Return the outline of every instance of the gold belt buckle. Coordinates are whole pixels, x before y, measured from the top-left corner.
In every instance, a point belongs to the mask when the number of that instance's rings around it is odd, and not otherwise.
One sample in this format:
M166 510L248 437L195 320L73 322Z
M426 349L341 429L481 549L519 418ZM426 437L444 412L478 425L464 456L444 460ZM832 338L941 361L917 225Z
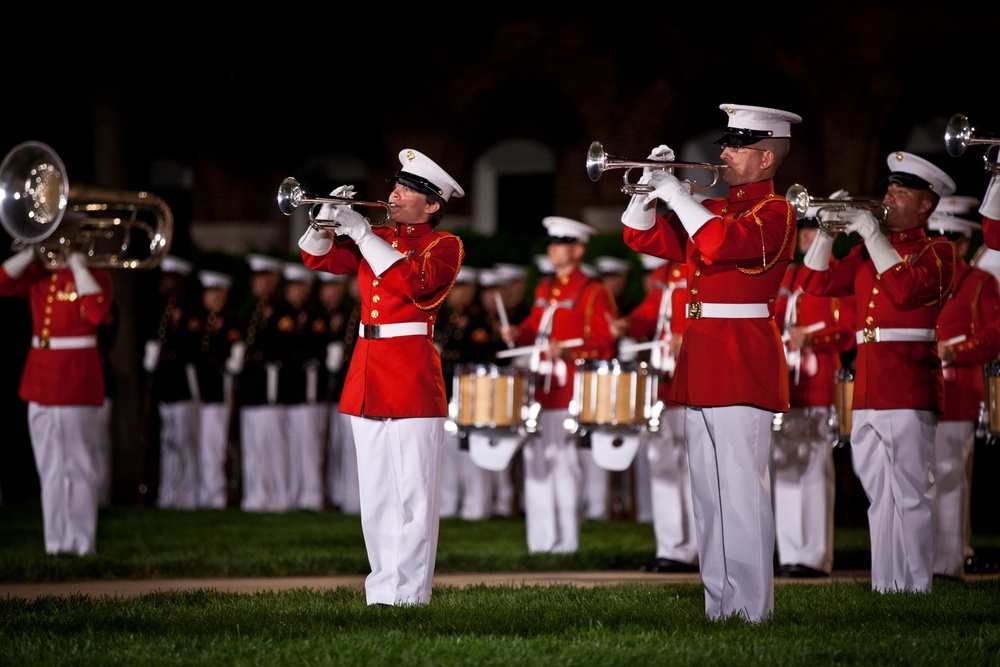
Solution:
M50 345L50 340L47 338L40 338L39 341L38 345L39 349L45 349L49 347Z
M866 343L877 342L879 338L878 333L878 328L872 327L866 327L863 331L863 342Z
M380 324L369 324L365 326L365 338L371 340L377 340L381 338Z
M690 319L700 319L702 315L702 302L692 302L689 304L688 317Z

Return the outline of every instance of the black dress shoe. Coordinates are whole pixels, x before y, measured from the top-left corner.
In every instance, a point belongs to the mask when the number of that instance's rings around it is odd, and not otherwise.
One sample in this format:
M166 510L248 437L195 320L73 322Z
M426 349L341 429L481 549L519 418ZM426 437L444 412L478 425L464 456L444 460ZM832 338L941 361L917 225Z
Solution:
M818 578L829 577L828 573L818 570L802 564L785 564L778 567L778 576L785 578Z
M649 563L643 564L640 568L640 572L661 573L692 573L698 571L698 566L667 558L657 558Z

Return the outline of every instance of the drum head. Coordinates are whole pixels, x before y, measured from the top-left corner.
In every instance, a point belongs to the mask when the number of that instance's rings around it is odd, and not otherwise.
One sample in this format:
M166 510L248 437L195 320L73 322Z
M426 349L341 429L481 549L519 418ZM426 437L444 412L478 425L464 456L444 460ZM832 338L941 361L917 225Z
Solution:
M632 463L638 450L640 434L636 433L625 434L595 430L590 433L592 457L596 464L603 469L611 471L625 471Z
M468 440L470 457L474 464L483 469L493 471L502 471L507 469L520 446L520 436L500 435L494 432L482 431L469 431Z

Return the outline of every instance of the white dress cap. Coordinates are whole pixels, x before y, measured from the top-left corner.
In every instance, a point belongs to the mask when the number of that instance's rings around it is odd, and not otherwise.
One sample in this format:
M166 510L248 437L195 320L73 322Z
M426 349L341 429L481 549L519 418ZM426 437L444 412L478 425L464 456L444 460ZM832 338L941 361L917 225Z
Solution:
M589 277L595 278L599 278L600 274L596 267L591 264L587 263L582 263L579 268L581 272L585 275Z
M971 213L979 207L980 203L979 199L969 196L961 196L952 195L948 196L942 196L934 210L934 213L950 214L959 216Z
M526 280L528 276L528 272L527 268L520 265L509 263L496 263L493 268L500 272L505 279L509 281Z
M537 269L541 274L548 275L554 273L554 267L546 254L537 254L532 258Z
M971 238L974 230L980 230L982 226L980 223L969 220L949 214L935 212L928 218L927 228L929 231L941 233L955 232L960 233L967 238Z
M456 278L456 283L475 283L477 279L477 269L463 265L460 268Z
M316 277L315 272L302 264L292 263L286 263L283 268L283 276L286 282L305 282L310 283L314 281Z
M596 231L587 224L572 219L556 216L550 216L543 219L543 224L547 230L550 239L560 239L566 241L574 241L585 244L589 241L590 236Z
M499 270L492 268L485 268L478 271L477 279L480 286L486 288L492 288L504 284L506 280L505 276Z
M667 263L666 259L657 257L643 253L639 255L640 262L643 268L647 271L653 271Z
M193 267L192 263L184 259L171 255L166 255L160 262L159 267L163 273L174 273L182 275L187 275L191 273Z
M231 276L215 271L209 270L202 270L198 272L198 277L203 289L230 289L232 282Z
M621 258L610 256L600 256L595 259L595 266L601 274L617 274L628 273L630 269L630 265L627 260Z
M464 196L464 191L461 187L453 178L431 159L414 149L402 149L399 154L401 168L390 181L395 182L402 182L409 187L418 191L439 196L446 202L452 197L459 198Z
M790 138L791 134L790 126L801 122L801 117L793 113L773 108L733 104L723 104L718 107L728 115L728 128L723 137L716 141L716 144L740 146L752 144L767 138Z
M887 164L890 171L888 181L906 188L928 190L942 197L954 194L956 187L954 181L942 169L925 159L910 153L896 150L887 157Z
M252 272L276 272L281 273L283 269L283 262L276 258L267 255L259 254L250 254L245 257Z
M323 271L315 271L321 282L326 283L338 283L346 281L349 276L348 274L335 274Z

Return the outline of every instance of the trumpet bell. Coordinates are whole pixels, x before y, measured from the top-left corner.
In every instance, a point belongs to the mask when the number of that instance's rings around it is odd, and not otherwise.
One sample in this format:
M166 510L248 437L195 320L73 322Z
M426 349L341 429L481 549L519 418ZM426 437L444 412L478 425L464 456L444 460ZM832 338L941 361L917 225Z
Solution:
M18 245L33 246L37 260L52 268L66 266L70 251L82 251L90 267L137 269L154 268L170 248L173 229L173 217L169 207L162 199L148 192L126 192L93 188L69 187L63 162L48 145L32 140L14 147L0 165L0 223ZM147 244L134 237L146 236Z
M973 129L967 117L962 114L955 114L949 121L946 127L944 139L947 152L953 157L958 157L964 153L973 134Z
M68 186L65 176L65 168L59 156L46 144L34 140L15 146L6 156L0 166L0 222L10 236L27 244L38 242L52 234L61 222L68 199Z

